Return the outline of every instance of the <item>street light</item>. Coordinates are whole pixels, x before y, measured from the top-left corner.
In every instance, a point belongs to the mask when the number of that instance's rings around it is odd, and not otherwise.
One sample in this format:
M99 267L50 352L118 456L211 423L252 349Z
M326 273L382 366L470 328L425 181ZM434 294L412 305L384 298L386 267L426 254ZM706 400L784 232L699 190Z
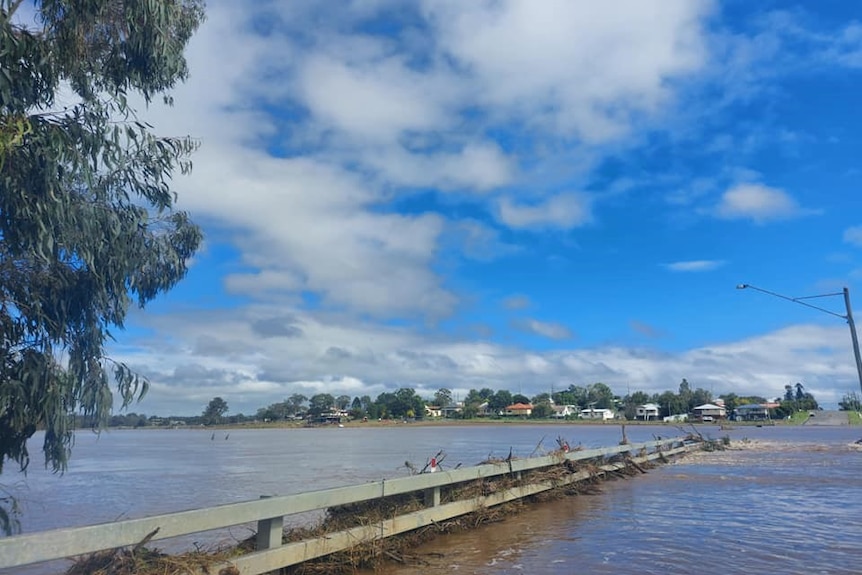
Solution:
M862 358L859 347L858 338L852 312L848 288L844 287L842 292L824 294L794 298L786 296L748 284L739 284L736 289L752 289L758 291L783 299L844 319L847 323L850 330L857 371L860 385L860 389L862 389ZM803 300L824 297L839 296L843 295L847 315L843 315L811 304Z

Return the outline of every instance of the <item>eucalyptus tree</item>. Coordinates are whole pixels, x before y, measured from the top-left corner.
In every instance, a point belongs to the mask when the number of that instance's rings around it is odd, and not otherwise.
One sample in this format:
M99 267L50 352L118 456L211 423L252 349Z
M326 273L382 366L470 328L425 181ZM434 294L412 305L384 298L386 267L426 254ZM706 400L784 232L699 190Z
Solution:
M298 393L293 393L285 402L289 410L290 414L294 415L298 413L302 410L303 406L308 399L305 395Z
M162 138L137 116L132 101L170 100L170 90L189 75L183 49L204 18L203 0L0 0L0 333L0 474L7 459L25 470L30 460L26 442L39 427L45 429L43 448L46 464L56 471L64 470L71 445L73 416L79 413L103 427L113 408L112 378L123 408L144 395L148 382L106 354L106 345L114 329L121 329L131 305L142 306L177 283L186 273L188 260L198 248L202 233L177 206L171 177L190 170L189 156L198 144L188 137Z
M221 423L223 417L229 410L228 403L221 397L214 397L207 405L202 413L202 419L205 425L211 425Z
M335 397L328 393L320 393L312 396L309 400L309 408L308 410L309 414L315 417L319 416L324 413L331 411L335 405Z
M447 388L439 388L435 393L432 400L434 406L445 407L449 406L452 402L452 391Z

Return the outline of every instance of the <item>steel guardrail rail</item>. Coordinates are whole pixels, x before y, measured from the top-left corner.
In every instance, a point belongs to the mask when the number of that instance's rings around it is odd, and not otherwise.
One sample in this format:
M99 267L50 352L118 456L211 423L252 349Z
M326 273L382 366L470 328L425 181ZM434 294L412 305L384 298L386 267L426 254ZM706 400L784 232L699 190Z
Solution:
M580 461L651 450L658 451L686 445L686 437L677 437L633 444L574 451L524 459L515 459L469 467L370 482L364 484L279 496L268 496L261 499L212 507L72 528L64 528L0 538L0 568L16 567L134 545L147 538L154 541L219 529L252 522L259 522L335 506L366 501L388 496L431 490L444 486L558 465L564 460Z

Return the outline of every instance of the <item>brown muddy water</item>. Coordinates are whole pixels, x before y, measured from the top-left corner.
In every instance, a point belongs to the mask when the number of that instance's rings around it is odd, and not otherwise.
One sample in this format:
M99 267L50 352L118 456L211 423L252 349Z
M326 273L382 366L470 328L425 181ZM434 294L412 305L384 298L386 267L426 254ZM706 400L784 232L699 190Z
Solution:
M722 432L718 427L700 426L701 433L716 438L729 435L735 448L726 452L695 454L631 479L604 483L601 494L572 497L524 508L521 513L475 530L439 538L414 550L415 565L386 565L380 575L466 573L734 573L862 574L862 450L852 443L862 437L860 427L745 427ZM444 467L475 464L491 455L528 457L553 450L557 436L588 448L615 445L620 439L619 425L539 425L432 427L401 425L388 428L367 428L221 431L175 430L112 431L99 436L79 433L69 471L61 478L43 470L35 461L26 477L4 472L1 482L23 502L22 526L26 532L111 521L351 484L409 474L405 461L420 467L438 450L446 452ZM249 526L173 542L157 542L156 547L169 550L226 544L249 536ZM626 435L633 442L680 434L674 427L628 426ZM28 574L57 573L55 565L14 571ZM293 524L315 518L294 518Z

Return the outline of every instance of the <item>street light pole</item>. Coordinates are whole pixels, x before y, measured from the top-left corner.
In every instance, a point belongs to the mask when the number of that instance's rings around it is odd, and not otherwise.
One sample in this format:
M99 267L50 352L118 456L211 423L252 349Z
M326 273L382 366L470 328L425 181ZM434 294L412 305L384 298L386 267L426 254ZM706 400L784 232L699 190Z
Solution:
M786 296L748 284L739 284L736 289L752 289L811 308L844 319L847 323L850 329L852 344L860 387L862 390L862 355L860 351L857 333L853 317L848 287L844 287L842 292L824 294L794 298ZM842 315L826 309L813 305L802 300L824 297L837 296L843 295L845 305L846 315Z
M851 334L853 348L858 375L860 383L860 389L862 389L862 355L860 355L860 351L857 333L852 313L848 288L844 286L843 293L847 314L846 318Z

